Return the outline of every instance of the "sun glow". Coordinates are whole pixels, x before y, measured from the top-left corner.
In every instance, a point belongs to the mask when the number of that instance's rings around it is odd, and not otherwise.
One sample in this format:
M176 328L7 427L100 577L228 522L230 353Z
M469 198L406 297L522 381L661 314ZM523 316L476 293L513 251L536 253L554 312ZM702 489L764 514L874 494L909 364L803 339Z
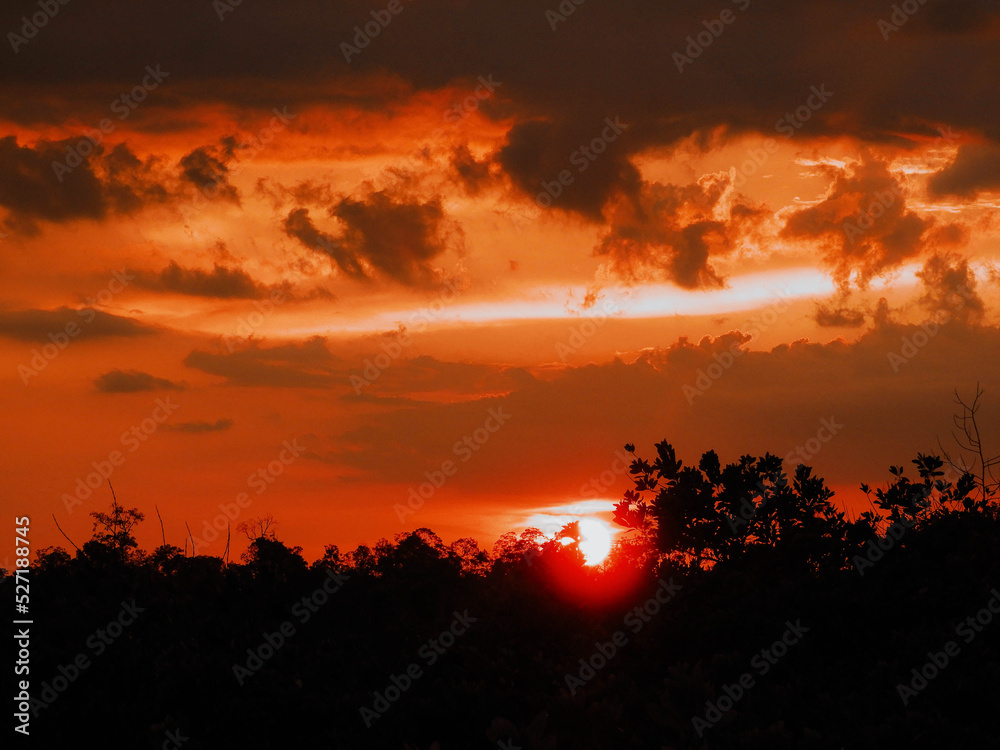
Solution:
M596 519L587 518L579 520L579 529L581 536L579 547L587 565L597 565L605 559L611 550L611 534L607 525L601 521Z

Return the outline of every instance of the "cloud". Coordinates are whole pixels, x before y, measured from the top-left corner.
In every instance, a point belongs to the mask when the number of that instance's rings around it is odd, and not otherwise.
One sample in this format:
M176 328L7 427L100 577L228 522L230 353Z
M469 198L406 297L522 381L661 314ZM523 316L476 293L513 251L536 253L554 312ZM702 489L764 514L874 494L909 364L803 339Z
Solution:
M154 376L141 371L115 369L99 376L95 381L97 390L104 393L127 393L158 390L185 390L185 384Z
M754 212L742 212L734 216L730 226L715 210L727 186L727 178L711 179L685 186L644 183L634 195L622 196L607 210L609 227L595 251L596 255L607 258L614 273L628 282L669 280L684 288L721 287L725 282L710 263L711 256L727 254L733 247L733 242L741 222L756 216Z
M347 375L340 370L340 361L327 350L325 338L313 337L303 342L285 344L269 347L262 347L256 342L250 342L245 349L229 353L218 353L193 350L183 361L186 366L214 375L226 378L226 385L289 388L327 388L337 385L348 385Z
M238 192L228 181L230 171L228 165L233 155L233 146L230 142L227 147L221 148L210 146L203 146L195 149L181 158L179 164L181 180L193 186L212 198L220 197L226 200L239 204L240 200Z
M873 278L897 267L923 249L922 237L932 223L907 210L905 194L899 182L889 172L885 162L869 157L842 170L829 168L833 175L833 181L823 200L817 204L798 210L789 216L780 234L785 238L818 240L825 251L825 260L841 285L847 285L853 276L859 286L865 287Z
M297 208L289 212L284 223L284 230L289 237L296 239L307 248L327 255L346 276L358 280L367 280L368 276L359 261L332 236L318 230L310 217L308 208Z
M575 121L571 124L557 124L545 121L532 121L514 124L495 157L496 161L519 190L542 205L575 213L594 222L601 222L604 205L618 190L633 194L638 191L641 180L638 170L627 158L628 152L622 139L627 123L612 127L599 117L594 122ZM600 143L598 153L592 148L595 141Z
M168 167L164 158L150 155L140 159L126 143L120 143L107 150L104 144L85 136L56 141L40 140L32 146L18 144L15 136L0 137L0 205L9 211L2 224L8 229L29 236L40 233L39 222L65 223L83 219L99 221L114 215L132 215L150 206L174 203L188 199L191 185L204 189L206 185L223 197L238 202L238 195L226 181L228 172L224 164L212 155L207 147L198 148L181 159L175 171Z
M761 351L750 349L750 336L738 330L693 342L685 338L605 363L567 368L542 379L532 379L501 395L457 402L408 402L365 413L363 421L340 436L326 437L316 453L365 476L400 485L398 495L426 480L425 473L450 458L461 468L433 500L446 513L475 496L501 498L509 506L546 496L578 496L579 484L609 466L615 449L629 441L643 447L638 453L648 458L654 443L665 438L674 443L685 462L696 461L702 450L717 449L725 461L768 451L786 459L786 472L802 461L839 486L889 479L886 468L912 458L916 451L936 451L935 424L946 440L951 424L953 387L965 391L1000 368L1000 328L967 325L958 319L929 328L894 323L882 312L877 325L853 342L818 343L802 340ZM465 461L456 458L456 445L484 423L490 408L511 415L507 423ZM835 438L817 449L810 447L824 419L842 425ZM982 353L973 364L967 357L969 349Z
M116 213L129 214L137 212L146 206L165 203L172 200L173 196L164 184L164 175L163 160L153 156L148 156L142 161L124 142L113 147L102 162L105 181L103 187L107 203Z
M90 308L74 309L65 306L52 310L35 309L12 311L0 311L0 334L18 340L36 343L51 343L51 336L66 335L70 338L131 337L158 333L157 328L131 318L119 316Z
M973 200L981 191L995 191L1000 189L1000 145L993 143L983 144L964 144L960 146L953 162L929 178L928 189L931 194L937 196L956 196Z
M132 115L143 128L177 128L162 110L178 103L224 103L265 112L277 104L375 108L489 72L503 83L498 91L522 123L541 120L575 136L575 125L617 115L636 121L632 154L722 126L736 132L773 132L775 120L805 99L810 85L828 84L836 94L836 110L818 112L803 127L803 133L861 136L876 141L894 141L919 124L948 122L997 137L1000 105L984 86L983 71L997 69L1000 57L994 38L999 10L994 3L963 0L931 0L886 40L876 23L891 16L891 8L882 4L830 3L825 0L776 0L766 5L724 3L736 16L715 42L681 71L674 60L704 28L706 10L697 3L584 4L553 29L543 5L525 0L485 0L474 4L435 0L423 4L348 62L338 53L338 42L351 40L354 27L368 18L372 6L358 0L337 3L297 0L287 10L243 4L226 16L225 35L213 30L214 14L195 4L175 7L159 1L139 6L120 0L110 0L68 29L49 24L43 35L18 49L18 63L0 70L0 82L17 123L60 122L82 111L96 120L106 115L106 104L149 63L149 50L159 51L165 70L184 70ZM593 134L584 140L551 138L542 149L563 159ZM59 82L58 96L30 97L28 91ZM869 95L873 74L885 96ZM107 49L117 50L115 57L93 65ZM511 167L518 180L530 171ZM830 45L831 28L840 43Z
M460 227L446 217L440 199L422 202L396 197L385 191L370 191L360 200L348 197L340 198L329 210L330 215L338 220L342 231L336 237L318 230L305 208L294 209L286 217L284 227L287 235L300 241L305 247L326 254L346 276L357 280L371 280L377 277L387 278L408 286L433 287L443 280L442 273L432 266L432 261L450 250L463 252L464 238Z
M985 304L977 292L977 281L966 259L953 255L937 254L928 259L917 275L923 283L925 291L919 302L931 313L945 312L949 318L967 324L973 324L981 322L985 314Z
M151 290L220 299L256 299L265 295L266 289L240 268L230 268L216 264L211 272L198 269L190 269L179 266L175 261L171 261L167 267L158 272L135 270L130 271L135 275L134 285Z
M458 181L464 188L469 195L478 195L492 180L489 160L477 161L474 156L466 145L460 145L453 150L450 162L450 166Z
M377 394L396 395L434 393L456 395L475 395L479 397L512 391L525 386L536 379L526 370L519 367L507 367L499 365L443 361L432 356L419 356L409 359L398 360L393 366L382 371L378 379L369 386L368 390Z
M219 419L214 422L196 421L171 424L167 423L162 425L160 429L171 431L196 434L197 433L216 432L228 430L235 422L231 419Z
M863 311L841 306L837 307L818 305L814 318L819 327L833 327L856 328L864 326L865 316Z
M40 141L34 148L18 145L15 136L0 137L0 204L11 212L5 223L7 227L26 234L38 233L36 220L63 221L75 219L99 219L106 213L102 183L86 163L74 169L67 168L60 178L53 169L53 164L65 162L68 148L76 145L77 141Z

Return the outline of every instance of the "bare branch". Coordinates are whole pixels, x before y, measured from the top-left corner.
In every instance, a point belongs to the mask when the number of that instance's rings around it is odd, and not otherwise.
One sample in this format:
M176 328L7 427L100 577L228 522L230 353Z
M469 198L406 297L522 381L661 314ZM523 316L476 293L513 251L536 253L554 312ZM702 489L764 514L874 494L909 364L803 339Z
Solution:
M51 514L56 525L60 532L73 546L77 551L81 551L79 547L72 541L61 528L56 518L55 514Z
M163 546L166 546L164 529L162 519L159 512L158 507L154 504L161 528L161 539Z

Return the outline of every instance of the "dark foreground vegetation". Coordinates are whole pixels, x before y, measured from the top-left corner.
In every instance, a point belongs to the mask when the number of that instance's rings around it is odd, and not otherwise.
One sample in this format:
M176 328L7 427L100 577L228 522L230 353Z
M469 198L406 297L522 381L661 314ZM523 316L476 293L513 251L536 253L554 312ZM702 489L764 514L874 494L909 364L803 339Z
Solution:
M779 458L745 456L725 466L710 451L694 466L683 466L668 443L659 443L652 462L637 457L629 470L636 486L617 507L617 521L632 530L599 569L584 567L571 526L553 541L533 530L504 536L489 554L467 539L447 546L425 528L342 555L334 545L312 565L275 537L267 519L243 526L252 542L241 564L184 552L166 543L149 554L137 549L132 533L142 514L117 504L95 516L95 536L72 556L61 549L44 550L32 570L32 746L73 747L84 737L111 748L523 748L533 750L608 748L988 748L996 746L1000 631L1000 525L990 476L953 471L938 457L919 455L909 470L893 466L891 484L870 491L872 511L850 519L831 504L832 492L804 466L784 469ZM4 602L13 600L13 579L3 580Z

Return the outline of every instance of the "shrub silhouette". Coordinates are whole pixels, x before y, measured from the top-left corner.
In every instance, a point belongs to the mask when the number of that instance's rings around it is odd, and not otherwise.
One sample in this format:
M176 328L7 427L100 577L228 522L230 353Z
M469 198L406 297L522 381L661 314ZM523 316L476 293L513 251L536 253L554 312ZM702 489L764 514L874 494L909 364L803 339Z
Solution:
M32 729L40 746L62 746L105 716L112 746L162 747L169 730L191 738L185 747L267 747L554 748L764 748L991 747L997 731L992 688L1000 658L1000 628L987 626L911 704L902 705L894 687L955 634L955 624L984 606L1000 579L1000 522L995 504L977 480L934 455L918 454L909 478L901 465L890 467L890 482L869 492L873 509L851 520L835 507L832 492L806 465L787 469L776 456L744 456L724 466L712 450L687 467L666 441L657 444L652 462L635 456L628 471L633 484L615 508L615 520L629 530L601 567L583 566L572 523L550 539L536 529L504 533L488 555L472 538L446 544L426 527L344 553L333 544L309 567L298 548L277 540L273 518L252 519L244 530L250 544L241 562L185 554L165 541L148 556L133 543L143 513L113 501L110 512L95 514L95 535L73 558L58 547L38 551L33 582L33 685L52 680L83 648L94 664L40 713ZM799 618L811 631L702 738L690 722L747 670L752 658ZM85 644L132 599L146 611L97 657ZM358 716L415 664L422 670L369 730ZM447 629L457 611L476 620L429 664L420 651ZM294 627L242 684L232 677L285 623ZM682 588L655 616L644 607L668 581ZM880 542L888 550L861 574L852 561ZM321 604L313 597L334 573L343 584ZM570 692L565 676L585 674L585 686ZM892 523L906 522L906 535L887 538ZM0 595L14 595L12 576L0 584ZM303 598L313 603L306 621L300 615Z

